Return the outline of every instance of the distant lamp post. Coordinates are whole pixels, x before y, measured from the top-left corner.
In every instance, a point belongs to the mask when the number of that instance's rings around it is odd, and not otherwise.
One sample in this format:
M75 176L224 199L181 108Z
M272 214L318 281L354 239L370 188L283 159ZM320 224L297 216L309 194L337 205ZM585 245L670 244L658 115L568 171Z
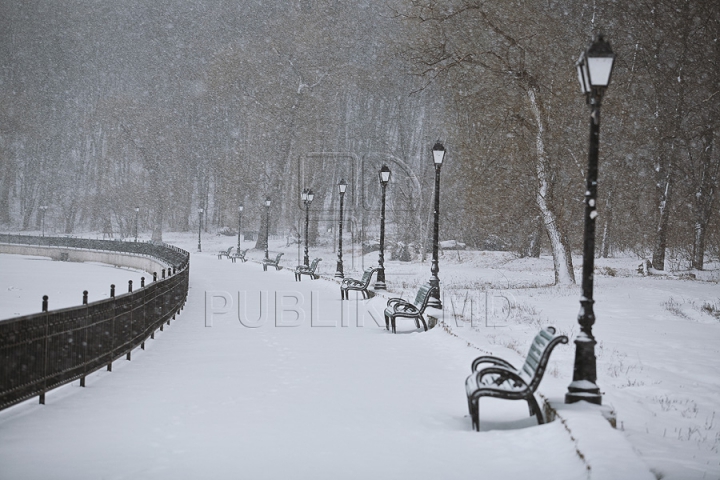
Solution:
M391 176L391 172L387 165L383 165L379 172L379 175L381 187L381 206L380 229L380 246L378 264L379 269L377 275L374 290L386 290L384 263L384 244L385 222L386 198L386 188Z
M199 221L198 236L198 252L201 252L201 241L202 221L202 215L204 211L203 207L199 207L198 210Z
M301 195L301 198L306 208L305 229L305 237L304 258L303 262L305 266L309 266L309 207L312 202L314 197L314 192L310 189L304 189Z
M45 235L45 214L48 207L45 205L40 205L39 208L41 212L41 221L42 237L46 236Z
M439 225L440 171L446 152L442 143L438 142L433 147L433 158L435 169L434 217L433 240L433 256L431 266L431 277L429 282L431 286L436 287L435 293L431 297L428 302L428 306L440 309L442 309L442 304L440 298L440 283L438 275L439 271L439 260L438 256L439 244Z
M244 207L241 203L238 208L238 236L237 253L239 254L241 250L241 242L242 220L242 214Z
M269 213L271 202L271 200L268 196L265 201L266 211L266 230L265 253L265 259L268 260L269 258Z
M134 210L135 210L135 242L139 241L138 240L138 222L140 206L136 206Z
M337 278L344 278L342 253L342 243L343 221L343 215L344 195L347 188L347 184L343 178L338 185L339 194L340 198L340 204L339 208L340 212L339 222L338 245L338 258L336 271L335 276Z
M602 396L597 385L596 360L594 349L596 342L592 332L592 327L595 322L593 291L593 277L595 246L595 230L598 165L600 115L600 106L605 90L609 84L615 56L608 43L601 34L596 36L588 50L582 53L576 65L582 93L586 94L586 100L591 109L590 134L587 177L585 196L584 242L581 308L577 319L581 329L574 342L576 346L573 376L573 380L569 386L565 398L565 403L573 403L584 400L598 405L602 404Z

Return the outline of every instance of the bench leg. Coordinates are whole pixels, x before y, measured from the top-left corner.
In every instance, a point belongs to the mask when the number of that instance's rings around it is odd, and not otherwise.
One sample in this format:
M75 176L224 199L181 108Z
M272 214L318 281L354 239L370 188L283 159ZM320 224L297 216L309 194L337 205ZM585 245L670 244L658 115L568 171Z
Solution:
M263 271L267 271L267 265L263 264Z
M396 319L393 315L393 317L391 317L391 323L392 333L396 334Z
M535 415L537 419L538 425L541 425L545 423L543 417L542 412L534 396L532 393L527 400L530 411L530 415Z
M425 321L423 316L421 316L419 317L422 323L425 332L426 331L428 330L427 326L426 321Z
M385 316L386 330L389 330L389 318L386 314Z
M471 416L473 429L478 432L480 431L479 418L479 399L474 401L468 398L468 402L469 412Z

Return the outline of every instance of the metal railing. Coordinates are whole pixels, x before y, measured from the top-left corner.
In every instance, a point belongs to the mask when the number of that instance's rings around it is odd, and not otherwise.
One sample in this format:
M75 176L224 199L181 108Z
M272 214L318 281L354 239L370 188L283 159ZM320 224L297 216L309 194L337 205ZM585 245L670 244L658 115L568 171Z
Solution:
M78 379L83 387L87 375L105 366L111 371L113 361L123 356L130 360L132 350L138 346L144 349L144 343L149 338L154 338L154 332L170 322L183 307L187 297L189 278L189 253L171 245L52 237L34 237L15 235L0 235L0 243L8 243L112 251L150 256L172 266L167 269L168 275L137 290L103 300L75 307L47 312L46 301L42 312L0 321L0 410L35 396L44 404L47 391Z

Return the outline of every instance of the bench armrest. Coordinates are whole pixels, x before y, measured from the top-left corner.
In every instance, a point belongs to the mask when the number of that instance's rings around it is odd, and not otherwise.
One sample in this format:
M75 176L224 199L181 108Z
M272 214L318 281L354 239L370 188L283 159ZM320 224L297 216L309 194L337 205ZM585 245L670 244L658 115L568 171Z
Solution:
M489 363L493 365L497 365L517 371L513 365L506 361L498 357L490 356L481 356L472 361L471 370L474 373L480 365L484 363Z
M411 312L415 313L420 311L414 304L407 302L398 302L389 307L395 312Z
M407 303L407 301L401 298L393 297L395 298L390 298L387 302L387 307L392 307L394 304L399 303Z
M480 371L473 374L475 382L476 389L481 389L486 388L504 390L511 390L521 391L529 388L527 383L517 372L517 371L498 366L484 368ZM489 376L493 376L491 383L483 384L483 380ZM500 387L508 382L512 382L509 385L510 389ZM469 395L473 392L468 392Z
M342 281L342 285L354 286L358 286L363 285L363 283L355 279L349 278L344 278Z

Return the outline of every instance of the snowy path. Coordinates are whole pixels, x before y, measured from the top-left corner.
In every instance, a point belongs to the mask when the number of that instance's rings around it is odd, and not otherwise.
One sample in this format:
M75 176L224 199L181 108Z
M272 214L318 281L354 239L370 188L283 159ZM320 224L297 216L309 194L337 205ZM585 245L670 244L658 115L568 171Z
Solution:
M559 422L533 427L524 403L483 401L481 415L484 428L515 428L472 433L463 388L471 360L479 353L438 328L422 334L411 333L412 321L399 326L401 333L392 335L366 317L364 327L357 327L354 312L341 327L338 285L324 280L295 282L291 271L263 271L259 264L219 261L209 253L191 255L191 288L189 302L180 317L148 344L148 351L135 350L132 362L116 361L113 373L102 371L90 376L84 390L75 383L48 394L46 407L37 405L35 399L0 413L0 479L283 478L411 478L415 479L462 478L585 478L587 474L573 443ZM205 327L205 291L248 291L249 304L258 304L258 291L270 291L269 315L273 318L273 292L300 292L307 315L301 327L278 327L270 319L258 328L246 328L234 314L214 318L212 328ZM337 327L310 327L310 295L313 299L313 319L322 323L337 323ZM366 304L345 301L362 314ZM293 312L285 312L284 320L293 319ZM278 293L284 305L293 303Z

